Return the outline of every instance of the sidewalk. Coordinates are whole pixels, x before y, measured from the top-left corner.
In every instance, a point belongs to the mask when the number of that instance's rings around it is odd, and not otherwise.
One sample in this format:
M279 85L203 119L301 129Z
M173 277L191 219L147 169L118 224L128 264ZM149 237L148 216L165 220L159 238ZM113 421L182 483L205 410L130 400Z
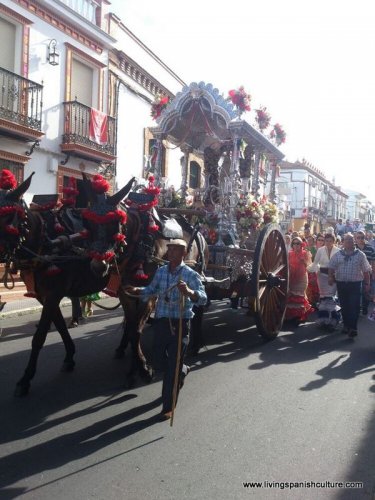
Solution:
M26 288L23 282L16 282L14 288L10 290L6 289L4 286L0 286L0 293L1 301L6 303L0 314L0 327L1 325L1 319L24 315L39 311L41 311L42 306L36 299L24 297L24 293L26 292ZM100 293L100 301L104 300L105 301L112 299L109 303L105 302L105 307L113 307L120 299L110 297L106 294ZM71 300L65 296L60 303L60 307L71 307Z
M0 286L0 293L1 301L6 303L0 314L0 318L8 318L14 316L19 316L41 310L42 308L41 304L36 299L24 297L24 293L26 292L26 286L21 282L15 282L14 288L10 290L6 289L4 286ZM71 302L68 298L64 298L59 305L62 307L70 306Z

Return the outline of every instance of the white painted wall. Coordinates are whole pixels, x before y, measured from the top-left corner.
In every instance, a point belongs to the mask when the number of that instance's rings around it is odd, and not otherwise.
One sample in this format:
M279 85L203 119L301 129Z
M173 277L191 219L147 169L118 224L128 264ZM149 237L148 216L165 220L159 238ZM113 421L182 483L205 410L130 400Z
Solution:
M149 120L150 106L147 102L132 92L123 85L120 85L119 90L118 121L117 150L117 185L122 186L133 176L141 179L144 161L144 129Z

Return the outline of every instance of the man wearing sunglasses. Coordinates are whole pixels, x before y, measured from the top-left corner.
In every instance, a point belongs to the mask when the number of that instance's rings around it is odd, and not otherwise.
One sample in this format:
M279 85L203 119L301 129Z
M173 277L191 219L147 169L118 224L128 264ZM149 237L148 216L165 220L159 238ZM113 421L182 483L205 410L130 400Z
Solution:
M338 294L342 312L344 326L342 332L352 337L357 336L357 326L360 310L362 283L364 286L364 292L368 295L370 288L370 276L372 269L365 255L362 251L355 247L355 242L353 234L349 233L343 237L343 249L336 253L330 260L328 266L328 283L331 287L336 281Z
M365 254L368 261L372 268L372 276L375 271L375 251L371 245L366 242L365 237L365 231L360 230L355 233L355 246ZM361 300L362 310L362 314L367 316L368 312L368 306L370 301L368 291L366 294L365 287L365 282L362 285L362 293ZM371 283L371 277L370 280Z

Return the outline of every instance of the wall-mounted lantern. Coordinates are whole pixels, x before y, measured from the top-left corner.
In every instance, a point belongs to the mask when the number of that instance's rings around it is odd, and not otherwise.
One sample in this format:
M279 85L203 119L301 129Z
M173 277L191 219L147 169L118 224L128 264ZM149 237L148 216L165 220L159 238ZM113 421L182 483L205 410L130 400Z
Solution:
M47 60L49 64L53 66L57 66L59 63L59 58L60 56L58 52L56 52L56 48L57 42L54 38L49 42L48 49Z

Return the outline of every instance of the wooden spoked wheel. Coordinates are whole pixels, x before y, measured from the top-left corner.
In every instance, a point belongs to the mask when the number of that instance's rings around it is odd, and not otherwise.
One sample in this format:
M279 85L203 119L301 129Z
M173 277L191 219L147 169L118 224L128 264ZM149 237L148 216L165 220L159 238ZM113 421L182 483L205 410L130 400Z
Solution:
M289 275L288 268L288 259L287 252L283 236L279 228L276 224L268 224L260 233L256 244L250 286L250 299L254 308L254 317L259 333L264 337L271 340L277 336L282 326L285 313L287 299Z

